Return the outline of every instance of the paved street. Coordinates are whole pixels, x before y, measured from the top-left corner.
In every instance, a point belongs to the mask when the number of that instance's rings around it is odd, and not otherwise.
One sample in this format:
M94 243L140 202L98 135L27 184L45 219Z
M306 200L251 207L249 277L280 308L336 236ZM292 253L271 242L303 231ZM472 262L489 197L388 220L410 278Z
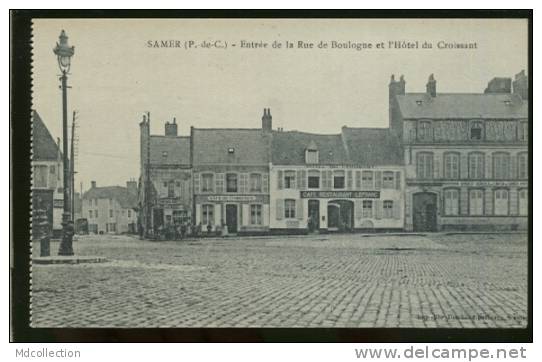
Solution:
M97 264L61 265L33 265L32 326L39 327L401 327L483 328L524 327L527 322L527 234L452 235L434 234L426 236L397 236L325 235L276 238L212 239L176 242L151 242L125 236L84 236L74 243L75 254L105 256L109 262ZM39 255L39 244L34 244L33 255ZM51 251L56 253L59 244L51 244Z

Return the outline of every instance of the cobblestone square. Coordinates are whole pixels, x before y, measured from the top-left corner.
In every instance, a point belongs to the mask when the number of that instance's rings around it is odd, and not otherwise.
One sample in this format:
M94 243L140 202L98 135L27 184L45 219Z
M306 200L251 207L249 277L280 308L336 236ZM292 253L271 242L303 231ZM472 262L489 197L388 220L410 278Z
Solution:
M133 237L107 235L79 237L73 244L76 255L94 255L108 258L106 263L67 265L32 265L32 327L39 327L283 327L490 328L521 328L527 325L528 276L527 263L527 234L515 234L397 235L320 235L287 237L234 238L157 242L139 240ZM39 256L39 244L34 244L33 256ZM56 253L59 244L52 243L51 252Z

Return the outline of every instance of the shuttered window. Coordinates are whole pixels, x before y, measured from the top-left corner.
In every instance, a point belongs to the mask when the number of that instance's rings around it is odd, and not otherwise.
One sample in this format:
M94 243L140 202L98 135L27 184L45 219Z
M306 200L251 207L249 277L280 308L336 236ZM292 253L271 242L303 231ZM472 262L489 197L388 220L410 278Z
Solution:
M371 200L363 200L362 203L362 216L365 218L372 218L373 216L373 201Z
M394 172L390 171L384 171L382 175L382 188L395 188L394 179Z
M284 217L287 219L296 217L296 200L292 199L287 199L285 200L284 201Z
M455 153L445 153L444 158L444 178L449 179L458 179L459 177L459 154Z
M484 204L483 190L474 189L469 191L469 214L474 216L483 215L484 208Z
M460 215L459 214L459 190L455 189L446 189L444 192L444 207L445 215L450 216Z
M484 157L484 153L470 153L468 157L468 162L469 166L468 173L468 177L472 179L483 179L485 174Z
M528 215L528 190L526 189L521 189L520 191L519 189L518 201L519 215L524 216Z
M493 174L495 179L510 179L510 155L507 153L499 153L493 153Z
M528 177L528 154L526 153L520 153L518 156L518 178L523 179L527 179Z
M497 215L508 215L509 213L509 194L508 190L504 189L498 189L494 191L494 214Z
M387 218L389 219L393 218L393 212L394 202L391 200L384 200L383 203L383 210L382 214L383 218Z

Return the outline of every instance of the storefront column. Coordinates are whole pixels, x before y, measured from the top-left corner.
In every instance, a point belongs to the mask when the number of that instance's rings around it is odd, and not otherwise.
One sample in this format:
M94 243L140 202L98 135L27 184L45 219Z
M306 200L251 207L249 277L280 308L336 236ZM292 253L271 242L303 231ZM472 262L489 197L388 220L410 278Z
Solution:
M327 212L328 204L328 200L320 199L320 229L327 229L328 227L328 217Z

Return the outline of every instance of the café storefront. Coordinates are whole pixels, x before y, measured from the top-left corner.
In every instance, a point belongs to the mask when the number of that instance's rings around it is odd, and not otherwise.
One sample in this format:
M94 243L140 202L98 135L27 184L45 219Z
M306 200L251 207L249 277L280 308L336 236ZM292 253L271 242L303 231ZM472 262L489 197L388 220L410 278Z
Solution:
M246 195L222 195L211 194L209 195L195 195L195 205L196 225L201 224L202 230L215 230L219 227L227 227L228 234L257 234L269 232L269 195L262 194Z

